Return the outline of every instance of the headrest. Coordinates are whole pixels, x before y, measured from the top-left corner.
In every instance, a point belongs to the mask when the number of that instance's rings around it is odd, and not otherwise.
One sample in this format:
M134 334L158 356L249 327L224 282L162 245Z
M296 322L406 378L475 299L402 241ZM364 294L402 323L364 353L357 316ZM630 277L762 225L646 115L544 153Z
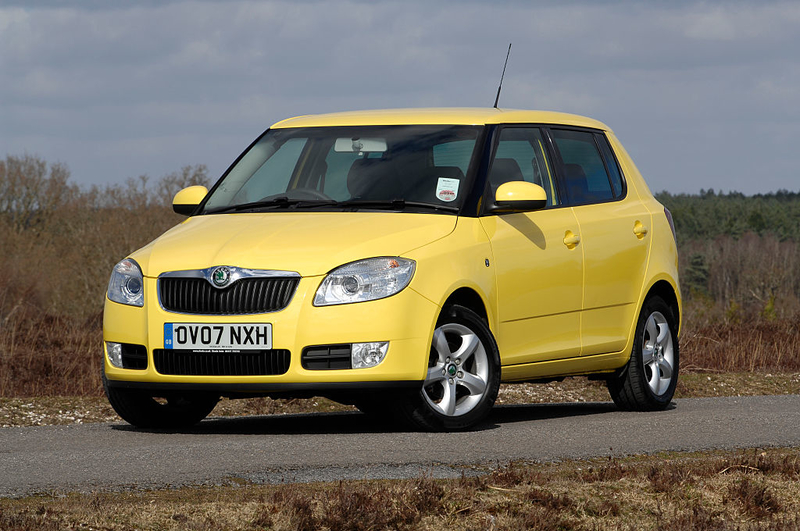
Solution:
M567 180L571 180L584 179L585 181L586 176L584 171L581 165L577 164L565 164L565 171Z
M569 196L575 203L582 203L588 201L588 185L585 173L582 167L577 164L565 164L565 179Z
M347 182L347 188L352 197L364 197L367 191L374 186L377 172L376 168L382 159L376 159L363 158L354 161L348 173Z
M509 158L496 158L493 163L492 166L489 179L493 185L499 185L507 182L524 180L521 169L515 159Z

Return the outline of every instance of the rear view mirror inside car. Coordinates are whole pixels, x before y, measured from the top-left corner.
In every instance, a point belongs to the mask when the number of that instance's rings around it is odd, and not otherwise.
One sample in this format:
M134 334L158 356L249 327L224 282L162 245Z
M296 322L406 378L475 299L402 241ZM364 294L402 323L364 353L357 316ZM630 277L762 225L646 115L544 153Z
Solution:
M387 149L387 144L385 138L337 138L334 147L334 151L338 153L384 153Z

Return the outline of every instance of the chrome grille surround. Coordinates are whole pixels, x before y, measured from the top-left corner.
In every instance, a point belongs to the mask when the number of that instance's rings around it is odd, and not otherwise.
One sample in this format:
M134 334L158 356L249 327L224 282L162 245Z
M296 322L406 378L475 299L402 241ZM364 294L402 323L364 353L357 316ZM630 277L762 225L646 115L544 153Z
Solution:
M158 276L157 285L159 304L166 312L201 315L244 315L277 312L288 306L297 288L300 278L299 273L289 271L248 269L231 266L215 266L204 269L166 272ZM221 287L213 282L213 273L220 268L226 269L229 277L226 285Z

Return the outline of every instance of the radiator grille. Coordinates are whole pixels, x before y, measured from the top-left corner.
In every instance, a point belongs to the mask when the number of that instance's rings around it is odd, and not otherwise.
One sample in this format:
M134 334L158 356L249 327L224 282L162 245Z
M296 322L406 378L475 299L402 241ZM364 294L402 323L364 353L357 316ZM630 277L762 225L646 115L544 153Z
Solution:
M264 313L279 311L288 305L297 287L299 278L250 278L240 279L224 289L215 288L203 278L168 277L159 279L159 295L162 306L169 311L190 314L219 315L230 315Z
M235 376L242 375L255 376L284 374L288 371L290 363L290 351L285 349L279 349L256 351L228 352L199 352L187 350L155 349L153 353L155 368L160 374L169 375L216 376Z

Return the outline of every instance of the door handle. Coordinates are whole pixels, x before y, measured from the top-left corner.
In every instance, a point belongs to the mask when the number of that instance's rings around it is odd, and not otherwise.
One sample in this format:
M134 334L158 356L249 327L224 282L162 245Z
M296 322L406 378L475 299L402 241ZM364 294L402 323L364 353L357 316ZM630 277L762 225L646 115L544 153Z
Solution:
M648 229L641 222L637 220L634 225L633 231L636 236L641 240L648 233Z
M580 237L569 230L567 230L564 237L563 242L569 249L574 249L580 241Z

